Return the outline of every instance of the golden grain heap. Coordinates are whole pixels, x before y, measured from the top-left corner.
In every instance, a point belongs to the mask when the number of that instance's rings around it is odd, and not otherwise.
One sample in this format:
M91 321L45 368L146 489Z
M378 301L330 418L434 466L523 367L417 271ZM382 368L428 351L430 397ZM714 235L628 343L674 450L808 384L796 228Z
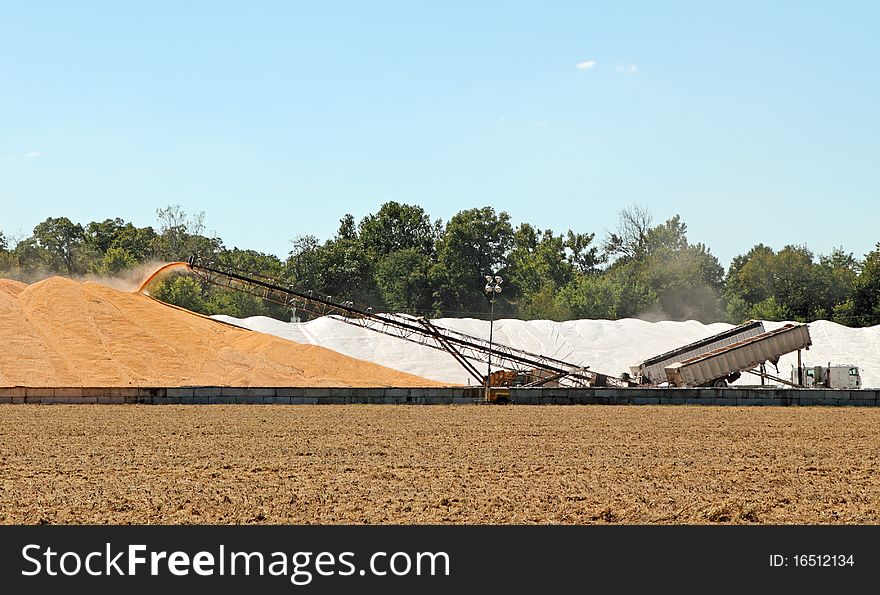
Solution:
M318 346L305 345L219 323L211 319L161 303L142 294L123 292L96 283L53 277L31 285L0 278L0 386L61 387L142 386L250 386L329 387L438 386L434 382L340 354Z

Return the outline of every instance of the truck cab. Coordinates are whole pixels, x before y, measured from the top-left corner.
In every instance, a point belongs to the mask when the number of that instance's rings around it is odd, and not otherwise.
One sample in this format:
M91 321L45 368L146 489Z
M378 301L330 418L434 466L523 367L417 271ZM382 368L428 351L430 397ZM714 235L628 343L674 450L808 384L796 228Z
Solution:
M856 365L842 364L833 365L829 362L828 366L803 366L803 378L804 386L808 388L815 387L850 389L861 389L861 383L860 370ZM798 368L792 367L792 382L798 383Z

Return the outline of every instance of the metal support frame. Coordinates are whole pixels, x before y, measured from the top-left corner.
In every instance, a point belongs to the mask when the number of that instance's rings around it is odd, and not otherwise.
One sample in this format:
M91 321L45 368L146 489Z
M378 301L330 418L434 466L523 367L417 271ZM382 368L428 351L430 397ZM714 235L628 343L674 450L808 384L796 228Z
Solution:
M298 309L320 316L331 316L340 321L450 353L464 369L482 383L482 378L472 362L488 363L495 359L498 367L515 370L526 368L547 372L565 386L584 387L609 384L613 386L628 386L627 382L590 370L589 367L495 343L489 344L485 339L436 325L426 319L402 315L372 312L372 308L360 307L350 302L339 303L327 298L281 286L277 280L230 267L219 268L214 265L205 265L193 257L187 263L190 270L204 282L253 295L270 302L289 307L295 304Z
M783 384L797 388L803 388L796 384L765 372L761 372L753 370L746 370L745 372L758 376L762 377L762 382L764 378L765 378L779 382Z

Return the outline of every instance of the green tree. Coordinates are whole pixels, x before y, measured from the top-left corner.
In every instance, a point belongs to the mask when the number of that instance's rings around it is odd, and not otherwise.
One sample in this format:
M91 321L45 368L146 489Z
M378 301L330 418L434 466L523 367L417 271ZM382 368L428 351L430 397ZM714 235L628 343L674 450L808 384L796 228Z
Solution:
M340 226L335 238L324 243L318 251L321 276L321 283L318 289L336 301L352 301L362 304L376 304L381 301L380 292L375 282L374 273L374 266L360 240L351 215L346 215L340 222Z
M561 315L555 297L558 290L573 280L576 269L572 261L573 253L566 251L567 245L565 236L557 236L549 229L539 233L527 222L518 227L513 236L512 249L508 257L509 297L517 302L518 315L524 318L535 318L556 319ZM586 247L581 243L578 247L582 250Z
M369 215L360 222L358 233L363 246L370 258L375 262L391 254L402 250L415 249L430 259L433 255L435 244L443 227L440 220L433 224L422 207L397 203L391 200L383 204L375 215Z
M43 260L42 265L54 272L65 272L69 274L81 273L85 271L80 255L85 240L83 226L74 223L65 217L54 218L50 217L36 226L31 237L32 245L36 250L33 254Z
M850 302L861 268L861 263L851 253L847 253L840 247L835 249L828 255L820 255L818 264L814 273L814 278L819 290L819 300L821 308L827 313L833 313L838 307Z
M463 313L475 314L487 311L486 302L482 289L485 283L483 276L489 272L505 274L506 257L513 240L513 233L508 214L503 212L497 214L491 206L461 211L452 217L437 245L437 263L431 268L430 275L431 282L435 289L434 298L434 313L445 313L451 315ZM496 312L508 310L506 297L504 293L496 306Z
M284 265L284 276L293 287L302 291L313 290L319 290L323 287L321 261L321 248L318 240L314 235L297 236L291 243L293 247Z
M91 222L87 224L84 230L84 240L87 245L98 253L98 255L103 256L111 246L122 230L125 226L125 222L120 218L108 219L101 222Z
M852 296L851 323L860 326L868 326L880 323L880 242L875 249L866 255L861 271L856 282Z
M202 235L205 229L204 221L205 213L199 212L191 216L186 213L178 203L157 210L157 216L159 220L159 256L165 260L174 261L183 261L194 255L202 259L209 259L222 249L222 241L218 238L209 238Z
M121 248L111 247L106 252L101 260L97 270L100 274L109 275L116 275L137 265L136 259L125 250Z
M138 262L146 262L157 257L160 248L159 243L159 236L152 227L147 227L139 228L130 223L127 223L117 231L109 247L123 250L130 255Z
M750 312L749 319L778 321L789 320L793 318L791 311L784 305L779 303L774 296L771 296L752 306Z
M623 264L628 262L640 260L645 254L647 248L648 236L651 229L652 217L647 208L638 206L630 206L619 213L618 223L615 231L607 234L603 248L606 259Z
M415 247L411 247L392 252L382 259L376 268L375 278L383 299L388 308L395 312L404 312L416 314L429 314L432 306L432 292L428 276L430 261L421 249Z
M280 319L287 319L290 315L289 305L264 300L258 296L217 286L209 286L205 291L205 309L208 314L224 314L240 318L254 316L268 316ZM271 279L277 284L283 284L284 265L276 256L252 250L242 250L234 247L232 250L220 250L216 256L216 265L222 268L232 268L251 276L259 276Z
M733 259L727 274L725 291L729 301L735 297L742 299L749 307L775 294L776 286L776 261L773 249L762 244L758 244L745 254L737 256Z
M171 304L196 312L206 314L207 311L201 285L196 279L188 276L178 275L157 283L157 287L153 288L151 293L156 299Z
M678 214L657 226L650 226L651 218L647 211L635 208L622 212L617 232L606 243L606 251L617 258L608 271L623 275L623 285L632 291L629 301L635 306L645 302L652 305L647 309L653 309L655 300L664 317L674 320L696 319L705 322L714 322L724 316L721 301L721 291L724 271L717 259L704 244L689 244L687 237L687 227ZM642 312L632 311L630 306L626 315L620 312L620 316L639 316Z

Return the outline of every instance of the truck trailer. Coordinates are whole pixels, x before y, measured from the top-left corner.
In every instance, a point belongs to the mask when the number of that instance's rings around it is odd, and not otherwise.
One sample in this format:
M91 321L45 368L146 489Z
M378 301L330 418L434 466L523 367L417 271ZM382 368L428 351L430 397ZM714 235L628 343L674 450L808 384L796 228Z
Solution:
M751 370L767 362L777 364L782 355L808 348L812 344L807 324L787 324L782 327L683 361L672 363L664 369L670 385L677 387L722 387L739 378L742 372Z
M739 343L749 338L766 333L762 321L751 320L722 332L649 358L635 366L629 367L633 378L638 384L659 385L668 382L665 370L671 364L688 360L724 347Z

